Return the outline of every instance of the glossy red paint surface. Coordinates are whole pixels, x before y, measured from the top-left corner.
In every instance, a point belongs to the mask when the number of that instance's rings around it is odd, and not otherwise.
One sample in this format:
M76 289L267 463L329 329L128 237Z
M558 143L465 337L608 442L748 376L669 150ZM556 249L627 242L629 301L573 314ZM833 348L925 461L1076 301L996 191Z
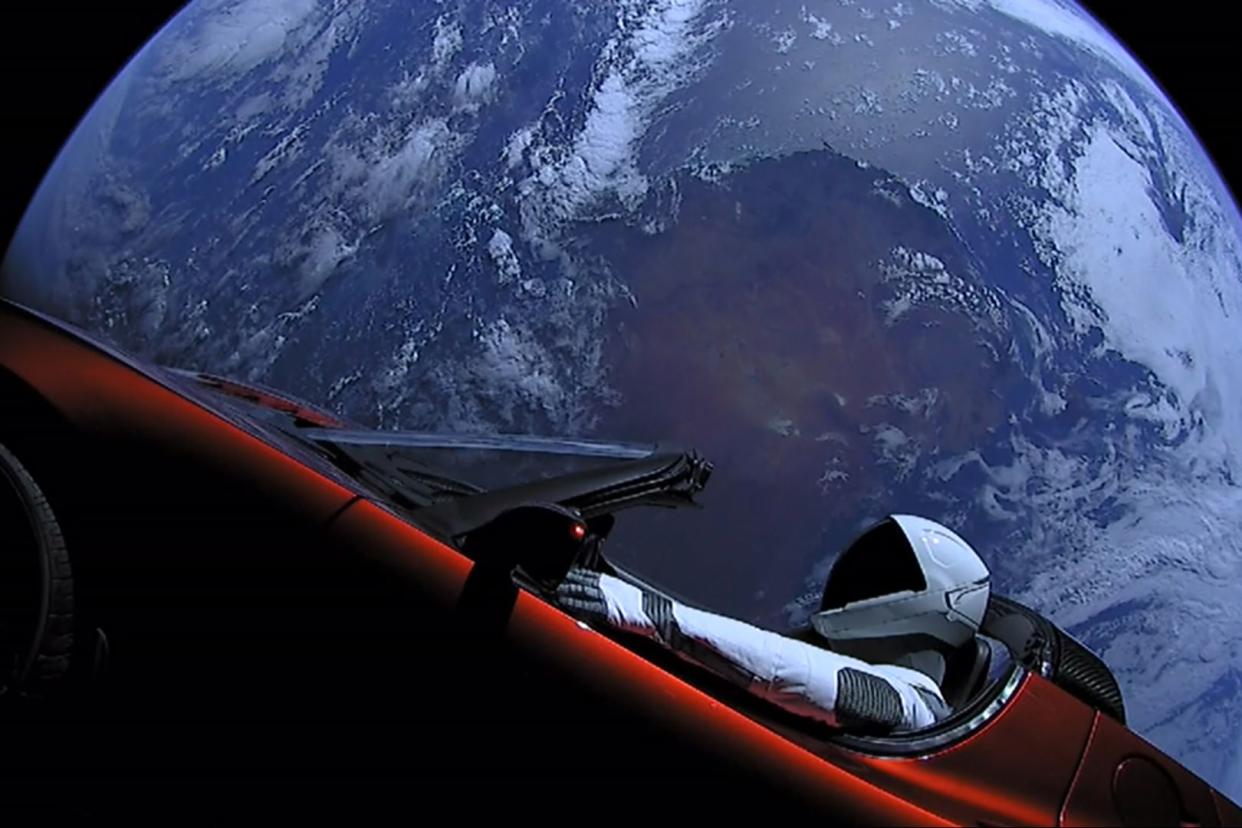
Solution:
M1060 814L1059 825L1072 826L1141 825L1145 826L1220 825L1212 789L1202 781L1133 732L1106 716L1098 715L1083 759Z
M324 478L257 437L224 421L221 417L102 352L72 338L47 323L0 305L0 363L55 405L56 409L83 433L101 440L137 439L150 444L165 445L183 454L185 464L227 465L239 475L265 481L273 494L314 521L325 520L356 494Z
M1002 712L966 741L922 759L889 759L857 756L854 761L866 767L868 777L903 796L915 798L926 806L962 824L1027 825L1054 825L1090 731L1094 712L1040 677L1031 674Z
M1242 808L1214 790L1212 796L1218 817L1219 825L1224 826L1242 826Z
M88 577L112 590L96 609L106 614L120 653L165 654L198 642L210 656L188 655L178 669L201 669L227 691L240 682L220 669L247 640L262 641L246 656L271 676L300 676L270 693L267 717L289 707L290 722L309 715L371 722L326 738L318 731L280 740L259 728L246 752L207 737L157 741L160 750L187 749L186 768L209 768L208 747L242 770L328 761L435 788L442 780L522 778L531 786L553 773L544 793L562 798L579 777L617 782L632 813L652 792L726 799L752 784L773 802L806 804L830 821L904 825L1117 824L1117 789L1134 801L1153 791L1148 765L1123 763L1141 756L1173 781L1183 822L1236 824L1242 816L1233 805L1128 730L1091 710L1042 678L1029 676L1002 711L962 742L914 759L864 755L824 739L795 738L579 623L530 592L479 579L472 561L403 518L131 366L50 323L0 302L0 364L51 403L85 444L117 445L142 457L138 470L74 467L88 487L84 502L97 509L86 526L117 529L97 548L80 552ZM297 400L236 384L232 391L286 410L303 410ZM200 715L213 716L219 695L206 694L192 702ZM163 663L131 675L160 679ZM275 669L260 663L270 651L283 658ZM225 643L208 642L223 618ZM252 704L242 681L236 704ZM1161 801L1157 798L1137 810L1155 814ZM146 579L139 590L125 586L138 573ZM144 539L132 550L120 544L138 534ZM307 406L308 422L327 422ZM143 480L145 468L155 469L159 480ZM624 783L632 771L643 783Z
M730 755L799 798L818 805L837 818L869 824L948 825L952 823L802 749L686 683L643 660L610 639L587 628L525 591L519 593L507 624L507 635L530 654L614 698L617 704L629 706L721 754ZM459 597L472 564L456 551L439 544L389 512L363 500L350 506L333 524L333 530L400 569L420 593L449 607Z

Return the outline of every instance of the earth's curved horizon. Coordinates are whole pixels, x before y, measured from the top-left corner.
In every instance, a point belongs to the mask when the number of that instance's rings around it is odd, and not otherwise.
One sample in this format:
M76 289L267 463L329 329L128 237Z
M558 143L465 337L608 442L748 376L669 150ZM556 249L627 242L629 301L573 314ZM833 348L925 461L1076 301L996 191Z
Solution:
M948 524L980 548L999 590L1038 608L1101 654L1120 678L1133 727L1236 800L1242 799L1242 356L1242 214L1188 124L1126 48L1070 0L828 0L750 4L713 0L355 2L194 0L142 50L89 111L43 181L4 259L0 293L70 320L150 360L264 381L375 427L568 434L693 445L717 464L702 512L654 513L619 529L616 553L688 598L777 627L803 619L838 548L861 526L890 511L919 513Z

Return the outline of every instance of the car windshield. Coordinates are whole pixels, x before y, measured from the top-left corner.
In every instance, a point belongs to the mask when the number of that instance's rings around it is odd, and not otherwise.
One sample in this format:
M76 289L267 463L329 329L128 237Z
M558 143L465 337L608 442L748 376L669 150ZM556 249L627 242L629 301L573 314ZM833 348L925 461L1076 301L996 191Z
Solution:
M329 428L304 428L299 431L299 437L315 442L357 462L403 462L416 465L419 471L454 479L478 490L493 490L599 467L611 461L648 458L658 450L656 446L522 435L429 433L425 432L391 432Z
M194 392L208 391L214 405L222 405L283 445L295 444L303 455L309 449L355 479L377 475L419 492L415 506L427 506L445 497L470 495L602 467L610 463L651 457L658 449L656 445L522 435L379 431L352 427L350 423L332 420L332 416L289 399L272 390L190 372L169 371L174 377L193 380L179 385Z
M712 466L695 455L653 444L525 435L379 431L359 427L269 389L190 372L169 371L181 387L240 418L297 457L349 478L383 501L403 510L417 524L448 541L520 501L549 500L573 506L589 517L641 505L673 507L696 503ZM627 514L610 537L608 558L650 584L677 598L686 598L647 565L650 538L678 516L667 509L642 509ZM695 511L678 510L681 517L692 518Z

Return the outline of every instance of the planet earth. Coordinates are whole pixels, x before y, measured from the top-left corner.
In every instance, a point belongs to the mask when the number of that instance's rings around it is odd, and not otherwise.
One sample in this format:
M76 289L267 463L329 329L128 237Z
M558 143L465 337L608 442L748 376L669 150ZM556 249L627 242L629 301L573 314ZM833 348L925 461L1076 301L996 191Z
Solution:
M837 551L863 526L892 511L946 522L973 543L991 568L995 589L1036 607L1101 655L1120 678L1133 728L1237 800L1242 787L1242 215L1177 106L1107 30L1069 0L807 0L755 3L714 0L426 0L194 0L139 52L89 111L46 176L5 256L0 291L160 363L265 382L377 428L583 436L695 448L717 466L699 510L627 515L612 540L614 555L688 600L782 630L806 621Z

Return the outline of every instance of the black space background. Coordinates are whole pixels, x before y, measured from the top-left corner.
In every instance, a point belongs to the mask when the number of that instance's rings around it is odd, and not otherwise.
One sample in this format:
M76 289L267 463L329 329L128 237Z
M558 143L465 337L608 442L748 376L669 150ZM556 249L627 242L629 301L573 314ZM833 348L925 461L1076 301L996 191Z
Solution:
M0 11L0 58L3 62L3 96L0 100L0 187L4 195L0 217L0 251L5 248L28 201L57 151L88 107L126 61L183 3L166 0L146 0L57 2L53 0L17 0ZM1084 4L1127 45L1171 96L1201 138L1236 196L1242 191L1242 73L1238 69L1239 41L1236 27L1230 24L1230 3L1187 2L1170 6L1133 0L1088 0Z

